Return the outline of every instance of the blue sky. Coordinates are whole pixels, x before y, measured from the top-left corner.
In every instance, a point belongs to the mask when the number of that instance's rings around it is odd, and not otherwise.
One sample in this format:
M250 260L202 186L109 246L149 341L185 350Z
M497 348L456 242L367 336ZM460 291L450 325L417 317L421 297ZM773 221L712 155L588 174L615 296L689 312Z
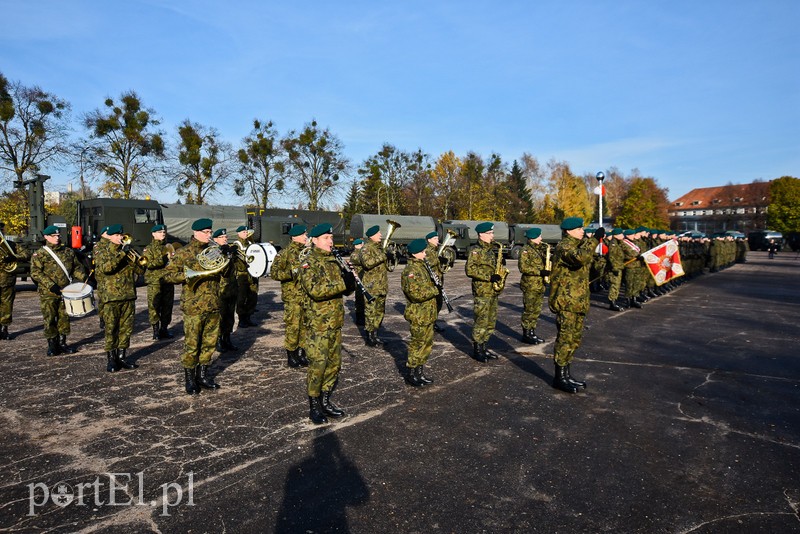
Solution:
M617 167L626 174L634 168L658 181L675 199L692 189L800 174L800 2L795 0L611 1L421 1L349 2L38 0L1 0L0 69L8 79L39 86L71 102L74 118L101 106L104 99L133 89L160 118L170 137L185 118L216 129L234 145L250 132L253 119L272 120L282 135L314 119L340 137L355 167L387 142L407 151L421 149L434 157L450 149L461 156L472 150L485 157L496 151L508 163L528 152L544 162L552 158L568 161L576 174ZM63 188L75 176L53 171L53 184ZM215 198L216 203L241 203L227 190ZM175 201L174 191L154 194L161 201Z

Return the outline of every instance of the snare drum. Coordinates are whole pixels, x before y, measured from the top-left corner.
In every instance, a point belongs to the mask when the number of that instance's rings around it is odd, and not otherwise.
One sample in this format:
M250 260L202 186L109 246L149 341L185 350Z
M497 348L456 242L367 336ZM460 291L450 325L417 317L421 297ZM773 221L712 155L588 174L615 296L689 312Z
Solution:
M245 253L248 261L248 265L247 269L250 275L257 278L269 276L270 270L273 262L278 252L271 243L255 243L248 246Z
M93 288L87 283L81 282L77 282L68 285L61 291L64 301L67 315L71 317L83 317L95 310L95 304L93 294Z

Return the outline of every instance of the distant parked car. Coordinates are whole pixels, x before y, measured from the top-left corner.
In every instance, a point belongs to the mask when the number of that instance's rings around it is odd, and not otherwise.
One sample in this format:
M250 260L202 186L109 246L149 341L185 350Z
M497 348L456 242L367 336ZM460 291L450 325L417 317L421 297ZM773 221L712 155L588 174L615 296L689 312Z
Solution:
M771 240L774 240L778 251L782 250L783 244L783 235L779 232L767 230L759 230L748 233L748 244L751 251L764 251L768 250Z
M800 232L793 231L787 233L784 239L784 243L791 248L792 251L800 251Z

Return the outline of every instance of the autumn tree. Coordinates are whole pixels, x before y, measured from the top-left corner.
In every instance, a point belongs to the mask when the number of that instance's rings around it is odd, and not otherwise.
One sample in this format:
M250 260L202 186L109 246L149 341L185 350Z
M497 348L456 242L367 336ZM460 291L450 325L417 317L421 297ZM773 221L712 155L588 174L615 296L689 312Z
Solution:
M451 150L439 156L431 171L431 175L433 186L433 193L437 210L443 220L456 218L456 203L459 193L459 187L462 181L462 177L463 163Z
M403 198L403 189L413 179L414 171L413 156L389 144L384 144L378 153L366 159L358 169L358 173L370 182L370 186L377 185L377 187L365 187L363 192L365 204L375 204L378 208L378 213L393 214L400 214L404 212ZM377 198L373 199L366 195L375 194Z
M512 223L530 223L534 222L533 213L533 204L529 187L528 189L527 181L522 169L517 160L514 160L511 170L508 175L507 181L510 194L508 211L507 212L507 222Z
M4 233L8 235L22 235L27 233L29 222L29 206L27 192L24 188L16 188L0 195L0 221L5 223Z
M148 191L154 184L158 175L163 171L162 164L165 158L165 147L161 132L156 129L160 122L154 117L154 110L145 108L135 92L129 91L121 95L118 103L111 98L107 98L104 103L104 109L96 109L85 116L84 124L89 132L90 141L83 144L91 147L87 152L88 164L106 178L100 189L102 194L117 198L130 198L134 192Z
M433 205L432 168L429 155L419 149L411 155L411 176L404 190L405 205L407 209L405 213L419 216L424 215L431 216L435 213Z
M300 132L290 131L281 143L286 152L288 164L286 168L287 176L308 199L307 210L321 210L321 202L334 191L342 176L346 176L349 170L349 160L344 156L342 142L327 129L322 130L318 127L317 122L312 120Z
M645 226L649 228L669 228L668 210L669 202L667 189L659 187L655 179L651 177L640 177L638 170L634 169L627 194L622 204L620 213L616 220L616 226L627 228L634 228L640 226Z
M559 222L566 217L580 217L588 222L593 212L594 208L585 184L582 178L573 174L567 162L552 160L547 163L550 186L554 193L552 208L555 221Z
M482 158L477 154L470 151L464 159L461 173L463 188L460 195L462 201L458 214L459 219L475 220L476 216L476 205L483 186L484 171L485 167Z
M32 177L43 169L46 164L56 165L62 162L68 154L69 116L70 104L36 86L27 87L18 82L11 82L0 72L0 171L18 183L23 182L25 176Z
M232 150L229 144L220 140L218 132L214 129L194 123L187 119L178 128L176 184L177 193L182 196L187 204L195 204L200 205L207 204L208 199L220 188L228 182L234 171Z
M767 227L780 232L800 231L800 179L788 176L785 176L771 181L769 185L770 197L770 203L767 216Z
M285 187L284 173L286 168L284 158L284 151L278 138L278 134L271 121L265 123L255 118L253 122L253 129L248 136L243 139L242 146L238 152L239 169L240 177L234 182L234 191L240 196L247 194L260 209L267 209L274 193L282 192Z

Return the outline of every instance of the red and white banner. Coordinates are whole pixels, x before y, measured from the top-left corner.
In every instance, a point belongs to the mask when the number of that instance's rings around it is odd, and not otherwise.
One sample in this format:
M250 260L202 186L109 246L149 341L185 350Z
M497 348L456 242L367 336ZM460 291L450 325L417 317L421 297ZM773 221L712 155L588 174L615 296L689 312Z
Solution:
M670 240L643 253L642 256L648 269L656 284L659 286L673 279L681 276L685 274L681 264L678 243L674 240Z

